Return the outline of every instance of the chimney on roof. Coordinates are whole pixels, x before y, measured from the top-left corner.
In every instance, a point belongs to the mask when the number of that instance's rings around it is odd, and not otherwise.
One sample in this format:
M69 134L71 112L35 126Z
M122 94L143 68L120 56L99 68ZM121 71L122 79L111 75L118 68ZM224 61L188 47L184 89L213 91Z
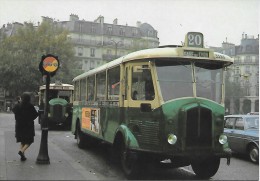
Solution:
M99 23L103 24L104 22L104 17L100 15L96 20L94 20L95 23Z
M141 22L139 21L137 21L136 24L137 27L140 27L141 26Z
M118 19L117 18L113 20L113 24L116 25L118 24Z
M79 19L78 15L74 14L71 14L70 17L70 21L78 21Z

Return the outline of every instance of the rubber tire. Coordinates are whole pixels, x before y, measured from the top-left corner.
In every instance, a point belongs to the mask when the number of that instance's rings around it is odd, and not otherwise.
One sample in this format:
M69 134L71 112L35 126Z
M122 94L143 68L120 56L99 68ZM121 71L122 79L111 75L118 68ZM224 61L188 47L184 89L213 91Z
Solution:
M216 157L210 157L210 158L202 160L198 160L192 163L191 165L194 172L199 178L203 179L207 179L215 175L219 168L220 162L220 158Z
M80 129L79 123L78 125L77 123L76 136L77 144L80 149L84 148L84 136Z
M137 153L133 155L130 155L124 143L121 143L120 148L120 159L122 167L122 168L125 174L128 179L137 179L138 174L140 173L140 169L139 168L140 164L138 164L138 157Z
M251 162L256 163L258 163L259 159L258 161L259 157L259 152L258 148L254 145L251 145L249 149L248 155Z

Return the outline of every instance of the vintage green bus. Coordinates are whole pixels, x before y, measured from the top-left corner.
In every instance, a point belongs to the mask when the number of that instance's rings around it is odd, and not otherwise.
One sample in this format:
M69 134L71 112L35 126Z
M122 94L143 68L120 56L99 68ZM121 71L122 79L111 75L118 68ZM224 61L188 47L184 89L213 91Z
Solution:
M143 163L151 163L166 164L170 167L179 167L191 165L195 174L202 178L212 177L218 170L221 158L227 158L227 164L230 160L231 152L228 146L227 137L223 134L224 124L224 75L226 67L233 63L233 59L225 55L215 52L203 46L203 34L198 32L188 32L183 46L167 46L134 52L73 78L74 89L72 131L79 147L90 146L95 139L112 145L113 154L118 155L127 178L136 178Z
M72 120L72 99L74 87L73 85L56 82L57 83L51 83L49 89L48 108L48 127L50 128L55 126L60 125L64 126L66 128L70 128ZM44 114L45 99L46 85L42 85L39 89L39 114L38 121L41 125Z

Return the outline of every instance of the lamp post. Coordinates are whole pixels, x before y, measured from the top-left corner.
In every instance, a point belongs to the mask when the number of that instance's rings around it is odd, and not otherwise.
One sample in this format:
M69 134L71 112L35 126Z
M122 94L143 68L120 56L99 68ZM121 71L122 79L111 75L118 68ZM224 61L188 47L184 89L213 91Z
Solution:
M109 41L115 44L115 56L117 59L117 52L118 46L122 43L124 42L120 41L117 42L113 40L111 40Z
M45 77L46 81L45 101L44 110L44 117L42 121L42 131L40 147L39 153L37 158L36 163L41 164L50 164L50 160L48 154L48 143L47 145L48 139L48 103L49 93L50 77L55 75L55 74L59 67L59 62L58 57L49 54L45 56L43 54L42 59L39 65L39 69L43 76Z

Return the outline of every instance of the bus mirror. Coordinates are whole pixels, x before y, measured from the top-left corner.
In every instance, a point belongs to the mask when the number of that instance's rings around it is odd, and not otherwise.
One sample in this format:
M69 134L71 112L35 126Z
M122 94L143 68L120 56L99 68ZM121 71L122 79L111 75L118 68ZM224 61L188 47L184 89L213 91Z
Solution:
M151 104L146 103L142 103L140 106L141 112L151 112L152 111L151 106Z

